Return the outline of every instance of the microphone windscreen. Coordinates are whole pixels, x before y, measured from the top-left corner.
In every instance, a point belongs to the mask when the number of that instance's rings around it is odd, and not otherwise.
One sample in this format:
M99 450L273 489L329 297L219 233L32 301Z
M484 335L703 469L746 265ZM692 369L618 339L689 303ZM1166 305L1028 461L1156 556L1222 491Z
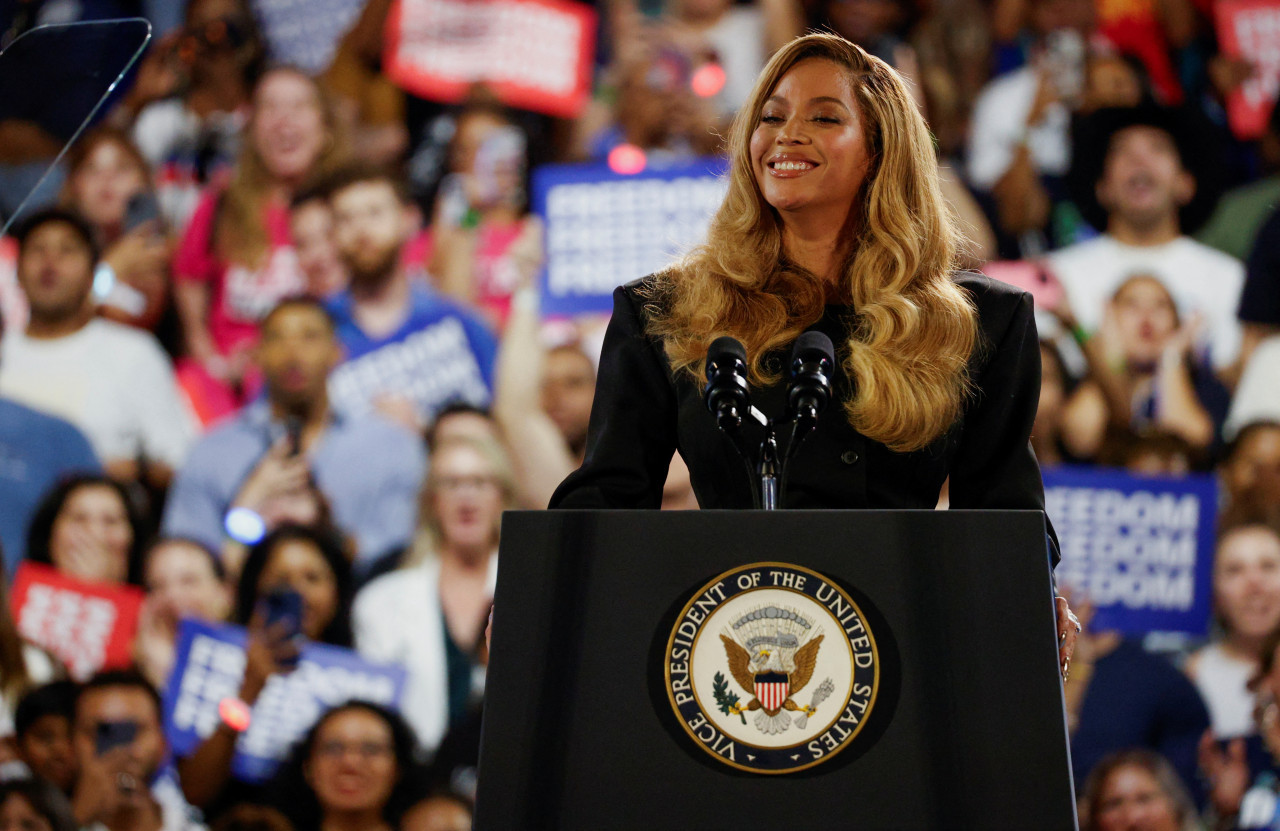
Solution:
M726 358L735 358L746 364L746 353L745 348L740 341L730 336L722 336L713 341L708 350L707 357L708 363L714 363L719 364L724 363Z
M793 349L792 357L793 365L796 360L807 362L824 358L833 366L835 364L833 343L827 335L819 331L810 330L801 334L797 340Z

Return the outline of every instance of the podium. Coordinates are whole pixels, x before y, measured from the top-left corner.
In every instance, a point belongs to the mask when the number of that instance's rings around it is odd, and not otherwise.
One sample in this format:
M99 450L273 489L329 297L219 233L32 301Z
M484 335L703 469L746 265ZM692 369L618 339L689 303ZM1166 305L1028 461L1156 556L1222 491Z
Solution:
M1034 511L510 511L504 517L478 782L476 829L920 829L1075 829L1076 820L1043 516ZM791 593L727 596L753 580L792 584ZM853 681L845 682L830 662L813 669L814 653L829 662L849 655ZM699 666L717 672L690 704L689 686ZM702 625L695 657L678 660L694 636L691 623ZM793 748L789 743L829 724L832 729ZM807 574L809 598L795 596ZM857 694L874 683L874 701Z

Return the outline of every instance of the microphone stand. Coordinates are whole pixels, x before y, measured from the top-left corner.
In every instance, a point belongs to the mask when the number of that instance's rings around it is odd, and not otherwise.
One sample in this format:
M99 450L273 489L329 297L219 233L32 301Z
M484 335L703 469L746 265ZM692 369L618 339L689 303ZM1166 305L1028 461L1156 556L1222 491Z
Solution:
M765 436L760 447L760 459L757 470L761 495L761 507L765 510L776 510L780 507L779 490L781 477L775 428L773 422L767 420L765 427Z

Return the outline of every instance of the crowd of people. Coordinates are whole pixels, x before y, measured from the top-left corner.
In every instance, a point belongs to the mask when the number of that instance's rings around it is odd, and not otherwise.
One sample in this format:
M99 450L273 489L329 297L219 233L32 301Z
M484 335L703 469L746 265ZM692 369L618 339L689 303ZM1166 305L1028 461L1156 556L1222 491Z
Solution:
M84 676L21 637L5 591L0 598L0 826L63 829L469 828L502 510L543 508L584 453L603 320L546 320L539 307L544 228L527 201L530 168L548 162L601 161L628 145L657 165L715 155L769 54L806 29L830 29L894 66L908 81L935 137L946 197L967 235L958 267L985 270L1033 293L1043 375L1032 443L1041 466L1090 465L1154 476L1216 475L1220 494L1210 637L1170 653L1092 626L1089 597L1074 595L1084 628L1065 692L1082 828L1274 828L1280 785L1280 107L1259 137L1242 138L1228 126L1229 97L1261 71L1219 45L1212 0L677 0L600 0L592 97L574 120L512 109L481 85L457 105L422 100L396 87L380 70L389 0L360 1L322 72L283 63L251 0L23 2L1 23L3 42L74 12L88 19L168 11L144 57L53 171L56 183L0 240L0 548L8 581L28 561L89 584L138 587L144 594L129 665ZM228 713L192 753L170 753L161 704L176 665L181 620L237 623L248 631L238 701L252 707L272 679L293 671L302 642L328 644L407 671L399 709L357 700L322 714L267 784L242 778L232 763L242 726ZM64 138L37 123L0 120L0 211L12 211L25 194L23 170L52 162ZM698 507L678 454L663 489L664 508ZM282 591L300 599L294 632L270 614Z

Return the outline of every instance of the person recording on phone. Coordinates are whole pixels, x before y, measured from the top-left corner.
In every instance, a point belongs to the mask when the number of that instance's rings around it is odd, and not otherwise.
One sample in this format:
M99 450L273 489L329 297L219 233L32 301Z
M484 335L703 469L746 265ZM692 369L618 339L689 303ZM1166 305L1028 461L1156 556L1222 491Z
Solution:
M161 219L148 163L126 133L101 125L73 144L66 156L67 176L62 195L62 205L84 217L92 227L103 253L95 271L94 292L101 316L153 332L161 320L170 291L169 263L172 252L165 224Z
M157 692L144 678L131 671L108 671L91 678L79 691L74 710L73 744L80 771L71 797L76 820L86 831L196 831L202 829L169 772L161 772L167 750L163 731L161 701Z
M1079 104L1085 86L1086 40L1094 26L1095 12L1092 0L1048 0L1029 4L1027 23L1034 42L1028 64L997 76L982 89L974 103L967 154L967 174L970 184L994 203L994 221L1003 238L1002 253L1009 257L1028 256L1039 251L1022 251L1026 243L1042 250L1052 204L1066 196L1062 180L1071 165L1070 123L1072 110Z
M219 703L219 725L192 754L176 760L184 796L211 820L220 812L259 793L255 787L234 778L231 766L239 735L249 727L252 709L272 679L297 669L302 648L309 641L350 648L353 642L350 615L353 583L348 562L335 535L323 529L287 524L277 529L251 548L237 586L233 621L248 629L244 675L238 694Z
M958 237L939 190L936 159L926 125L902 79L886 64L837 36L819 33L794 40L773 56L731 129L729 190L708 231L708 242L673 268L616 290L613 316L605 339L584 462L556 491L550 507L658 508L672 452L680 450L702 508L744 508L753 505L752 478L734 456L703 401L708 351L727 334L740 341L742 381L753 405L776 419L789 409L783 368L793 345L821 331L835 346L829 407L790 460L779 504L788 508L935 508L943 482L950 477L952 508L1044 509L1043 483L1029 441L1041 378L1031 296L979 275L953 273ZM1061 657L1065 669L1079 629L1062 598L1057 599Z
M330 509L334 524L353 539L358 567L364 567L383 554L406 545L412 537L416 516L416 497L425 467L425 452L415 435L377 414L351 415L331 405L327 387L328 374L342 357L331 316L317 300L295 298L282 301L263 319L255 355L264 377L267 395L200 440L173 484L162 524L165 534L192 538L216 550L224 549L224 535L241 544L251 545L285 520L311 525ZM238 573L239 562L224 562L230 574Z

